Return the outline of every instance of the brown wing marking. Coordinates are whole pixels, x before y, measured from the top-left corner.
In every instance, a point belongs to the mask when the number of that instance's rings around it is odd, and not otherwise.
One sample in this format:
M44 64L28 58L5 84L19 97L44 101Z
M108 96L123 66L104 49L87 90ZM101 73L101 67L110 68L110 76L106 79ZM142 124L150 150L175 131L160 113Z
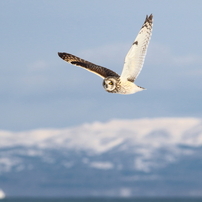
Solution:
M105 78L111 76L119 77L119 75L113 71L104 67L100 66L97 65L82 59L78 57L68 53L62 52L64 53L59 52L58 54L59 56L60 57L67 62L80 67L84 68L89 71L96 74L104 79Z

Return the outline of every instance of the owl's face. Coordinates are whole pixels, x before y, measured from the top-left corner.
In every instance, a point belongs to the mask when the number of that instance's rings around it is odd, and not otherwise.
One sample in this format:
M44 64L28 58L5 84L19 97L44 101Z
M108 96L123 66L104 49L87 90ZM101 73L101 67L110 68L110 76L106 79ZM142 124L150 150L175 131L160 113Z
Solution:
M114 93L117 91L117 88L119 84L119 79L115 77L108 77L104 79L103 82L103 86L106 91Z

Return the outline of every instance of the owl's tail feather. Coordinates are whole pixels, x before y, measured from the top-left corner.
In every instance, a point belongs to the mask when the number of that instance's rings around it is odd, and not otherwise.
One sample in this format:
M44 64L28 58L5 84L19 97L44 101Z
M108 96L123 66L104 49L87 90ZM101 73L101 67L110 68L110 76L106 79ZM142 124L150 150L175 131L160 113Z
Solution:
M139 91L143 90L146 90L146 88L138 86L136 86L142 90Z

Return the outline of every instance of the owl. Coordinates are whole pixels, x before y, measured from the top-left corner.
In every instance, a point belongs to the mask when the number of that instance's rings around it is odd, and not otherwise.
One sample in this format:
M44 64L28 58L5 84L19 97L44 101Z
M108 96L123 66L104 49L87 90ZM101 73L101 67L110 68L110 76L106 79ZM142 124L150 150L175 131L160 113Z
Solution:
M83 68L103 78L103 86L106 91L110 93L127 94L132 94L144 90L145 88L139 86L134 83L140 72L142 68L147 50L149 42L151 37L153 24L153 15L151 14L150 16L146 16L146 18L137 36L127 54L125 58L125 62L124 63L122 72L120 76L113 71L109 69L92 63L71 54L63 52L59 52L58 55L65 61L72 64Z

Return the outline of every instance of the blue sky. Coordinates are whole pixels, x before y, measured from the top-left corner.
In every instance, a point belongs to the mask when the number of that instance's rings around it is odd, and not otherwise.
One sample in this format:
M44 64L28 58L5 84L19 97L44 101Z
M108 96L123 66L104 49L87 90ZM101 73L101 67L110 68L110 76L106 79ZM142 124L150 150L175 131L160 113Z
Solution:
M163 0L148 1L116 0L60 0L56 1L50 0L38 0L34 1L28 0L9 0L0 2L1 53L0 58L0 94L1 98L0 107L0 129L18 131L39 128L56 128L67 127L89 122L100 121L108 121L112 119L129 119L151 117L202 117L202 95L201 91L202 83L202 42L201 38L202 32L202 1L196 0ZM143 69L136 82L140 86L144 87L148 90L131 95L123 95L111 94L104 91L101 78L82 69L68 64L63 61L57 56L57 52L68 52L100 65L107 67L121 74L125 56L144 21L146 14L152 13L154 17L154 24L153 33Z

